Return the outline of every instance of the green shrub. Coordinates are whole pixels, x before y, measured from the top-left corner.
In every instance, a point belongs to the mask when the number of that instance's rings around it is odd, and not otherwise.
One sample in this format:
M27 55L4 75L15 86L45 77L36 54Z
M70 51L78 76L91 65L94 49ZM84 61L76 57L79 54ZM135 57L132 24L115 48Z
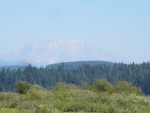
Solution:
M19 94L26 94L27 92L27 90L28 92L31 86L30 84L24 81L20 81L16 83L15 86L16 89Z
M37 85L32 85L29 91L28 90L28 94L29 100L42 100L47 98L49 93L48 90L44 89L44 88Z
M115 86L115 92L119 93L132 94L141 95L142 92L140 88L134 86L125 81L119 81Z
M45 104L39 104L35 105L35 113L61 113L56 109L55 109L53 105L49 104L51 105Z
M18 95L14 94L16 93L2 93L4 92L0 93L0 101L2 102L3 101L7 101L11 100Z
M75 102L70 102L65 104L62 109L64 112L74 112L85 111L86 109L86 107L88 104L86 101L78 102L73 101Z
M112 85L107 81L103 79L104 80L97 80L94 85L94 89L99 92L107 92L111 93L115 90L114 89L113 85Z
M56 86L54 86L53 91L62 91L72 89L80 89L75 85L71 84L67 84L63 82L59 82L61 83L56 84Z

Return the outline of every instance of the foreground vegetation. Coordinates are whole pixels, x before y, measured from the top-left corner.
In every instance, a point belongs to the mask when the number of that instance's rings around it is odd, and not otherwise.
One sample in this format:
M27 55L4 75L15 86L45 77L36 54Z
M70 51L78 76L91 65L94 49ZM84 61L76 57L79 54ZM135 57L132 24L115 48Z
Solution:
M81 87L76 86L71 84L61 83L57 84L56 86L51 89L45 89L42 87L38 85L32 85L26 82L19 82L15 84L17 91L17 93L0 93L0 112L3 113L150 113L150 98L146 97L140 96L142 92L141 91L140 89L127 83L128 82L121 81L114 85L111 84L105 80L98 80L92 85L86 84L88 83L83 83Z

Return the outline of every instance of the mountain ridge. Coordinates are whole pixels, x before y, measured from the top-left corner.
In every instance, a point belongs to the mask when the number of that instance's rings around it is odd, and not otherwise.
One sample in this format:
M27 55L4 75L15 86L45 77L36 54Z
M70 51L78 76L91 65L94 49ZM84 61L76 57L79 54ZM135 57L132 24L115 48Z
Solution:
M108 65L113 65L114 63L113 62L103 61L75 61L73 62L64 62L60 63L52 64L46 66L47 69L56 68L56 69L60 67L66 68L69 69L75 69L79 67L79 66L86 65L90 65L91 66L103 64Z

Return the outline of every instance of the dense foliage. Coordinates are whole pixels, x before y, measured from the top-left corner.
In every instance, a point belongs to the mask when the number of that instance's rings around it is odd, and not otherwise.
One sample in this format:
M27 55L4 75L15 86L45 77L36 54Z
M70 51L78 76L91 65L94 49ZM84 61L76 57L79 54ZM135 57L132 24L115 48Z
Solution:
M19 94L26 94L28 90L29 90L31 85L29 83L22 81L20 81L16 83L15 86L16 89Z
M150 105L150 98L146 97L138 96L138 94L134 93L140 89L134 86L133 86L126 82L122 81L121 80L117 86L117 87L111 84L105 80L98 80L92 84L91 86L89 83L87 88L84 84L82 88L79 87L71 84L61 83L59 83L50 90L42 88L41 86L35 85L30 86L30 88L25 94L9 93L0 93L0 112L5 113L149 113ZM123 92L120 92L119 85L123 86L121 85L123 84L130 85L131 89L134 89L135 92L134 92L129 93L130 89L126 90L123 90ZM18 82L21 83L23 82Z
M30 65L28 66L24 69L19 69L19 68L15 70L10 69L6 69L4 68L0 70L0 91L14 91L16 90L14 86L14 84L18 81L26 81L32 84L37 84L42 86L46 88L50 88L57 84L59 82L64 82L73 84L77 85L81 87L84 82L90 83L91 84L98 79L104 79L108 81L113 84L117 84L119 80L120 81L126 81L137 86L141 88L144 94L150 94L150 63L134 64L126 64L122 63L110 64L109 63L105 64L105 63L94 65L83 64L78 67L70 69L66 68L62 62L62 65L61 65L56 68L41 68L33 67Z

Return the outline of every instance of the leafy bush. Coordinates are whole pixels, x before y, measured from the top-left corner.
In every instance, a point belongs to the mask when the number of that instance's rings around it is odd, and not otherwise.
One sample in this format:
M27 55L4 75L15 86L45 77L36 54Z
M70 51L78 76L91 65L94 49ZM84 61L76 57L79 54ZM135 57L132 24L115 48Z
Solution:
M104 80L97 80L94 85L95 90L99 92L107 92L112 93L114 89L113 85L112 85L107 81L103 79Z
M0 99L1 103L3 101L8 101L14 99L15 96L18 96L14 93L2 93L4 92L0 93Z
M128 94L132 94L141 95L142 92L140 88L134 86L125 81L119 81L115 86L115 92Z
M20 81L16 83L15 86L16 89L19 94L26 94L27 92L27 90L28 92L31 86L30 84L24 81Z
M57 83L56 86L54 86L53 90L56 91L60 91L61 90L62 91L72 89L77 89L79 88L75 85L71 84L67 84L63 82L59 82L61 83Z

